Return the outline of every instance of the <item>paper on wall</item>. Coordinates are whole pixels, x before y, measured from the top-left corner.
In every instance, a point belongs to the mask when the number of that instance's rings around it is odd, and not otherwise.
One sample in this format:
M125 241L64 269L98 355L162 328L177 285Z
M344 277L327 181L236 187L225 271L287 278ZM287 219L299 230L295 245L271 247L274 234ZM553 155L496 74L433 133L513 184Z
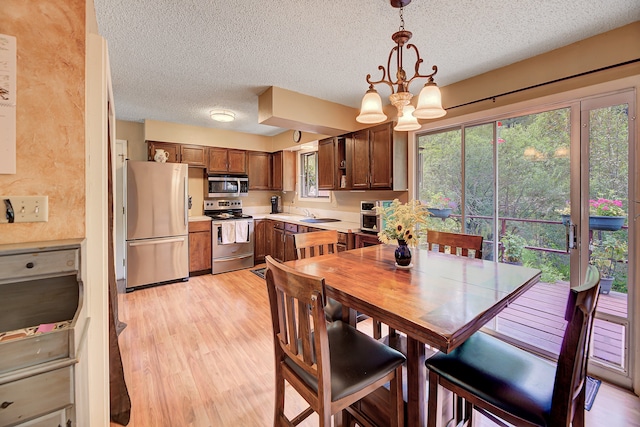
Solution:
M8 35L0 34L0 174L16 174L16 93L17 89L16 82L16 60L17 56L16 43L16 38Z

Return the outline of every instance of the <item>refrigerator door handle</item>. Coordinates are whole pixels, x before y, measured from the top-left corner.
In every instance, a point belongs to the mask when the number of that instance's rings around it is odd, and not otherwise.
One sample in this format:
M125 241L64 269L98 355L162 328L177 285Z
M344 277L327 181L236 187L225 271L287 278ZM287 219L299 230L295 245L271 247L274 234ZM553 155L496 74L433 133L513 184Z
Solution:
M133 247L138 246L155 245L159 244L172 243L183 242L186 240L183 238L175 238L171 239L166 239L149 241L133 242L129 242L129 246Z
M184 182L184 225L188 227L188 177L186 176L185 175Z

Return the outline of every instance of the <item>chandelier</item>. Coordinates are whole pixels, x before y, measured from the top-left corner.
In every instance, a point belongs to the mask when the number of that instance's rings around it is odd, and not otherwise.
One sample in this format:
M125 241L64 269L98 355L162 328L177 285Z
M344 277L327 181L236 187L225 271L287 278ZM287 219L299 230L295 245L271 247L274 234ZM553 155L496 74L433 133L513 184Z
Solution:
M434 81L433 77L437 72L437 65L432 67L433 73L425 75L420 74L419 69L420 65L423 61L416 46L412 44L407 44L413 33L404 29L403 8L411 2L411 0L390 0L391 6L399 9L401 24L399 30L392 35L392 40L397 44L390 52L386 69L381 65L377 68L382 71L382 78L377 81L371 81L371 74L367 75L366 80L370 87L362 99L360 114L355 118L359 123L372 124L384 122L387 118L382 109L382 101L374 86L381 83L387 84L391 88L390 103L396 107L398 113L398 122L394 129L398 131L407 131L419 129L420 125L416 119L432 119L444 116L446 112L442 107L441 94L439 89ZM406 50L415 49L416 57L414 76L408 79L403 66L403 50L406 45ZM427 82L420 92L415 110L410 103L413 95L409 90L410 83L417 78L428 78ZM392 82L390 70L392 58L395 52L396 58L396 80Z

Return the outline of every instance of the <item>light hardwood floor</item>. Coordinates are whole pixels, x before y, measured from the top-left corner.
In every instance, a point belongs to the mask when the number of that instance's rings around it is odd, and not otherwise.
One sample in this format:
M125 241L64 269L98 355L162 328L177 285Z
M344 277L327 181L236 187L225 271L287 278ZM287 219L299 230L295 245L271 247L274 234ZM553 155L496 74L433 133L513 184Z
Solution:
M169 427L272 426L274 388L271 325L265 282L247 269L230 273L192 277L189 281L149 288L119 295L119 318L128 325L119 338L126 378L132 402L131 427ZM593 407L587 414L587 427L640 427L640 397L604 383L600 388ZM287 388L286 409L290 415L305 408L304 401L292 389ZM314 414L300 426L317 426L317 418ZM370 321L360 323L358 327L370 333ZM479 425L488 427L494 425L484 419Z

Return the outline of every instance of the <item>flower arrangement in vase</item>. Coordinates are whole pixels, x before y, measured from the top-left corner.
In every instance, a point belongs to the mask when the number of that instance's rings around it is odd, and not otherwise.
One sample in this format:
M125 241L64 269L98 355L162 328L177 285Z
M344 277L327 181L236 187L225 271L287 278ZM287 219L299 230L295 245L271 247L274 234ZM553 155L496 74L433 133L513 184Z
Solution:
M389 243L394 240L397 240L399 246L396 252L396 262L398 266L403 267L409 266L411 262L411 255L408 246L414 247L419 244L420 232L419 225L426 225L426 220L430 214L429 210L418 200L414 200L403 204L396 198L388 207L376 207L376 211L381 217L384 227L378 234L379 240L383 243Z

